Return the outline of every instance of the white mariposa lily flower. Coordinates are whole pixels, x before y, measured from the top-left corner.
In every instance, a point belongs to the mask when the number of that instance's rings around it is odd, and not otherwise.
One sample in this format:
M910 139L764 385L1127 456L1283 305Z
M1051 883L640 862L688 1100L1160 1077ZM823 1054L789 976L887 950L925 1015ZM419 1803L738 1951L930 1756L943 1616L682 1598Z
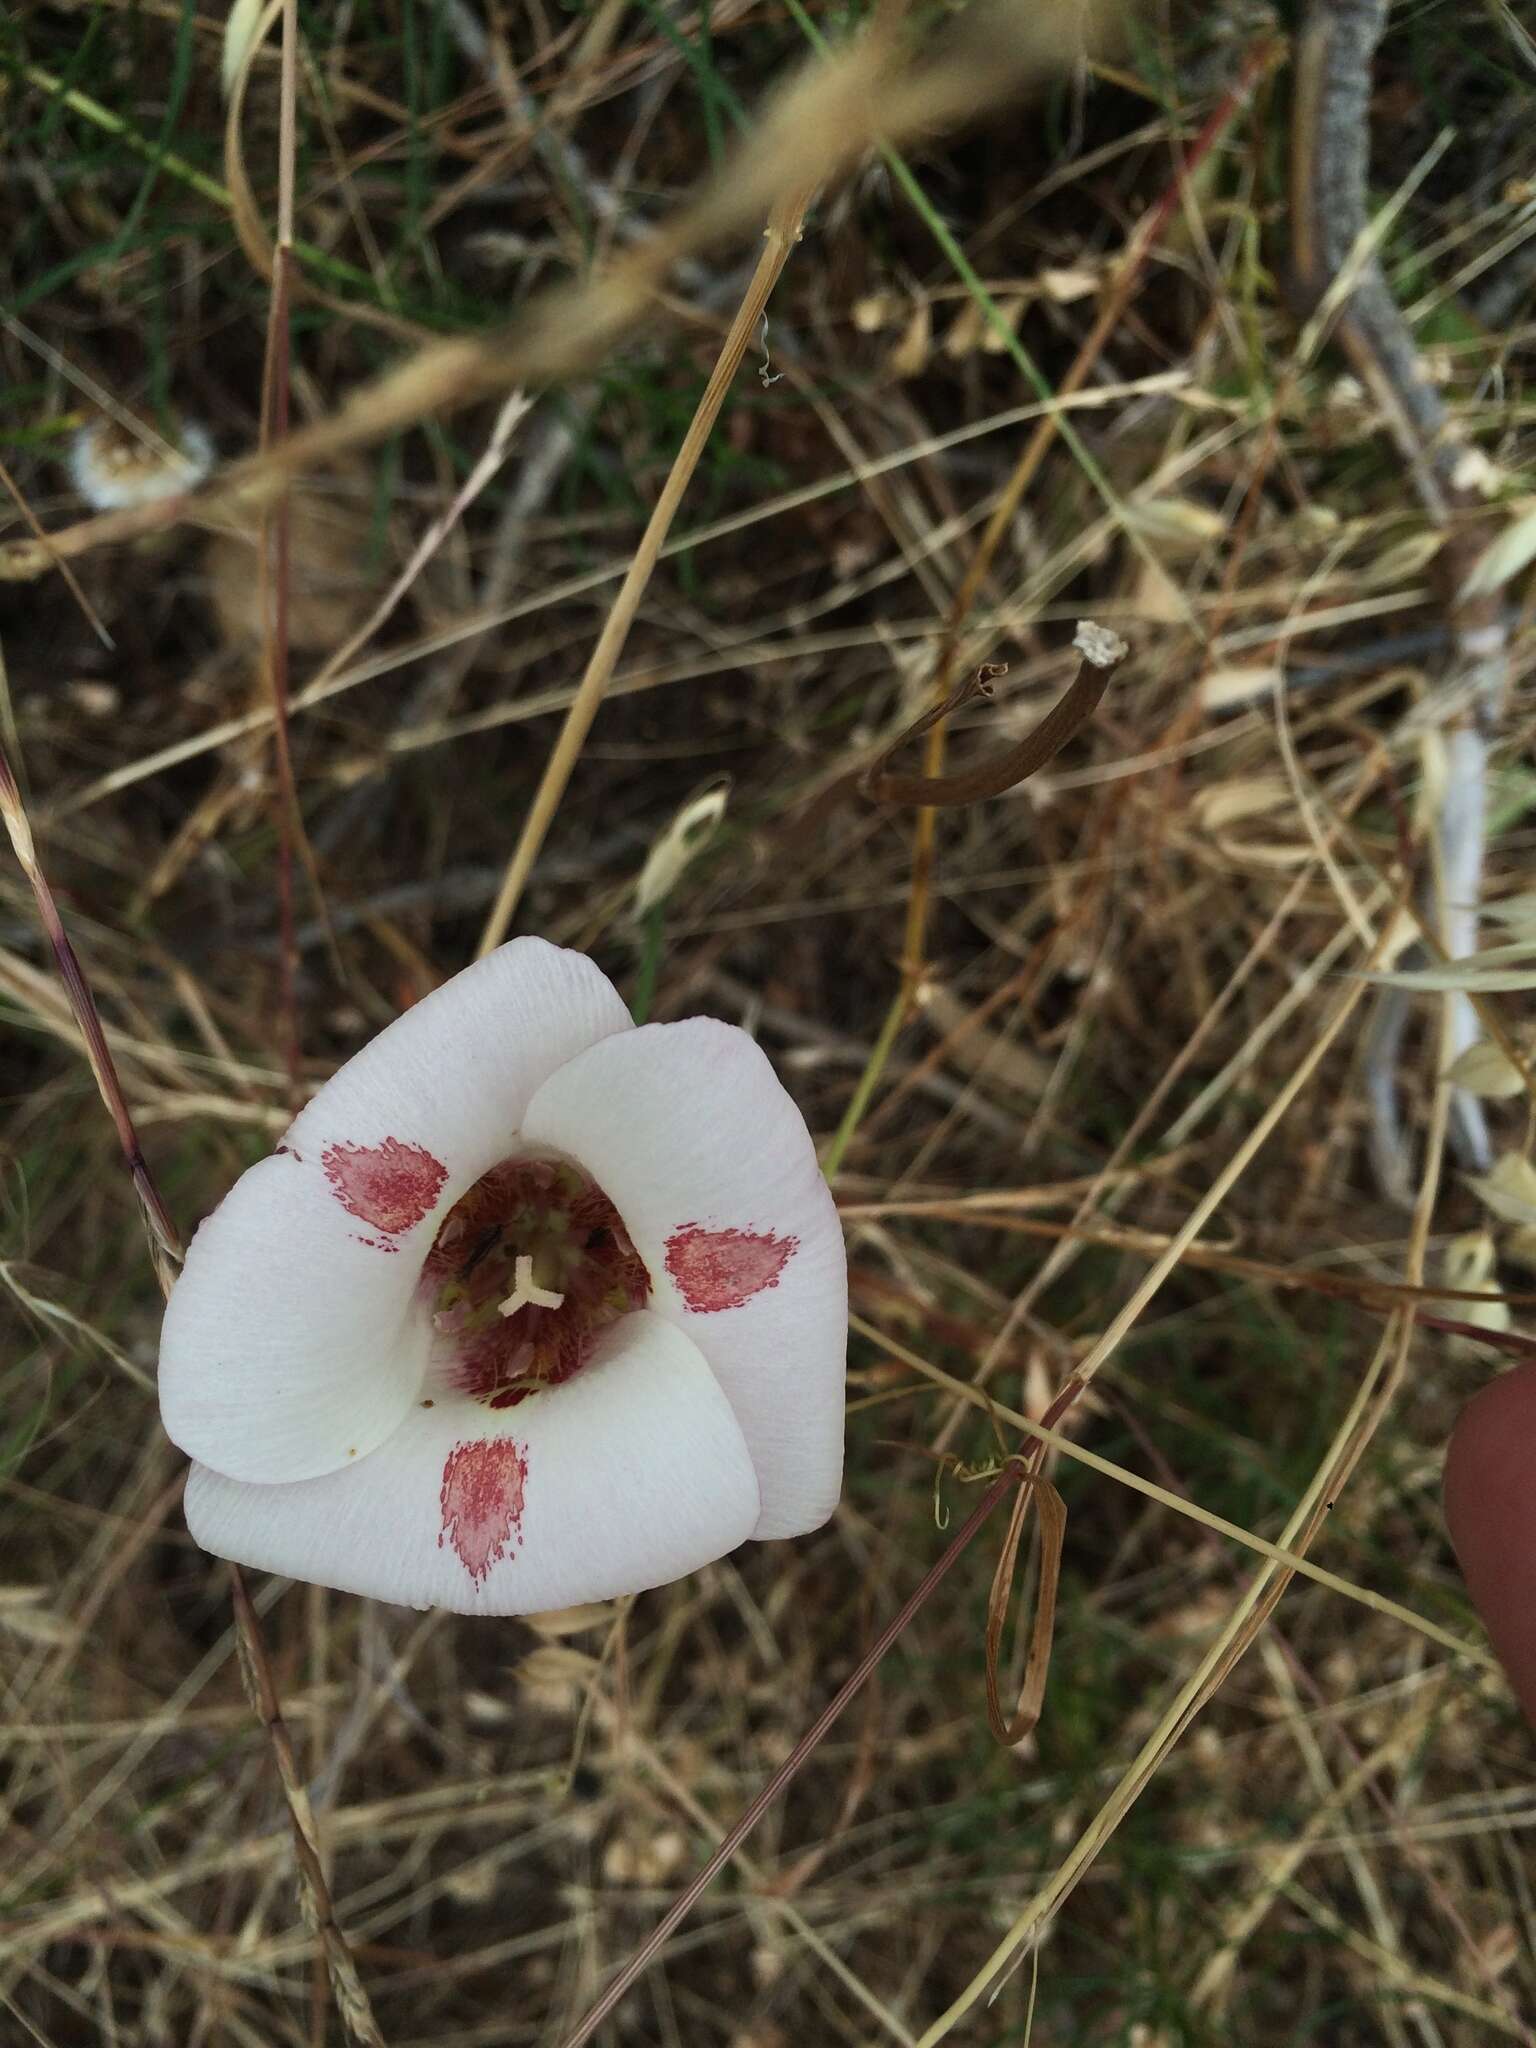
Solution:
M165 1429L195 1461L185 1496L188 1527L205 1550L241 1563L385 1600L489 1615L541 1611L651 1587L689 1573L748 1539L803 1534L828 1518L840 1490L847 1305L842 1231L802 1118L757 1045L740 1029L709 1019L634 1028L615 989L584 956L521 937L467 969L405 1013L340 1069L298 1116L274 1154L251 1168L197 1232L165 1315L159 1366Z

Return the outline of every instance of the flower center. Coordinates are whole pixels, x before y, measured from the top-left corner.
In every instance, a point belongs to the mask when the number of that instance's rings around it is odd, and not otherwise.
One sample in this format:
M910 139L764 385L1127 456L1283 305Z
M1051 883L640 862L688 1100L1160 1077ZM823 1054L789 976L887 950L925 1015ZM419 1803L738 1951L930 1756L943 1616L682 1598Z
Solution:
M447 1352L450 1384L493 1409L511 1407L543 1388L569 1379L587 1363L603 1329L647 1302L651 1280L611 1200L581 1169L565 1161L512 1159L492 1168L451 1209L423 1266L423 1287L430 1301L433 1325Z

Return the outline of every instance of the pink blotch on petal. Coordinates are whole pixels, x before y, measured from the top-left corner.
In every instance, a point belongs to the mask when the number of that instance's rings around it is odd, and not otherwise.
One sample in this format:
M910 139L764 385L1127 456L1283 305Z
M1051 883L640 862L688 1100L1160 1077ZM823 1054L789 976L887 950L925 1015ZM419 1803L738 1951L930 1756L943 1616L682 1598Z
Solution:
M480 1586L512 1540L521 1541L521 1525L528 1468L525 1453L512 1438L458 1442L445 1460L440 1495L442 1522L439 1545L448 1540L473 1581Z
M322 1156L322 1166L337 1198L349 1213L387 1235L403 1233L422 1221L434 1207L448 1176L445 1166L424 1148L389 1137L374 1147L340 1143L330 1146Z
M754 1296L776 1286L789 1259L800 1247L796 1237L734 1229L710 1230L697 1223L684 1224L666 1240L665 1265L689 1309L698 1313L738 1308Z

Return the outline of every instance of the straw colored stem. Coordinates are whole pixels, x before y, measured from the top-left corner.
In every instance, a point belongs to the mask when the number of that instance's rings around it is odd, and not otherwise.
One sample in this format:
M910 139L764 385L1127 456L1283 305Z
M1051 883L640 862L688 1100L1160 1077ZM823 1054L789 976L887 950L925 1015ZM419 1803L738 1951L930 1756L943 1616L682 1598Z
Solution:
M494 949L506 937L534 865L609 684L674 519L740 364L758 329L767 301L799 236L807 193L799 192L777 206L766 230L765 246L647 526L591 656L531 806L479 944L480 957Z

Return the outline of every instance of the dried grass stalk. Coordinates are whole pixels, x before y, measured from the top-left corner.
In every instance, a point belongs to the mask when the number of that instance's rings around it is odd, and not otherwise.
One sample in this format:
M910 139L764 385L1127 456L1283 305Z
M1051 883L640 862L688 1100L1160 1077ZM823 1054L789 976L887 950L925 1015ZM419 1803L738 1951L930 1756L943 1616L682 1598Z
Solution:
M502 394L516 384L535 390L590 372L656 304L672 269L785 209L794 197L840 179L872 149L941 133L998 107L1077 56L1109 18L1104 0L1062 0L1043 8L1021 0L981 0L932 47L913 52L880 16L839 55L803 65L769 99L756 130L723 169L659 231L591 278L546 291L498 332L433 343L351 395L335 413L291 436L280 448L239 460L195 490L156 505L105 514L48 536L17 540L0 549L0 580L28 580L89 550L188 520L250 521L296 475L402 430L424 417ZM265 235L241 206L242 239L254 261L265 251Z

